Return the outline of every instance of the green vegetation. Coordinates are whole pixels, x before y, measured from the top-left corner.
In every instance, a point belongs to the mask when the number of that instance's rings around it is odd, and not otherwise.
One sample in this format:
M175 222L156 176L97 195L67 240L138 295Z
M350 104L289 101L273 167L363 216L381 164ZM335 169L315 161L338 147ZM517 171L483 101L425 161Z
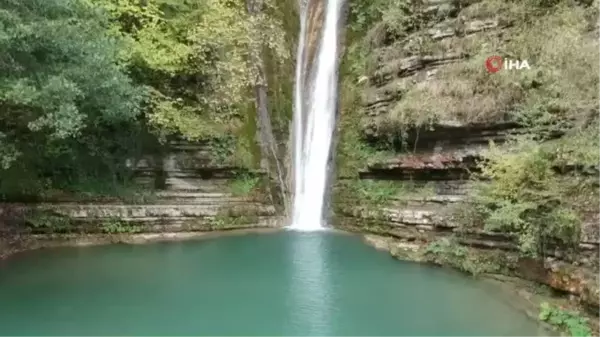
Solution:
M402 204L406 204L412 201L418 201L435 195L435 191L431 184L418 184L411 181L391 181L364 179L351 179L347 180L341 180L336 183L334 187L333 198L333 205L334 211L340 215L352 216L360 218L360 227L367 231L375 233L383 232L390 227L389 222L391 214L386 209L397 207Z
M393 155L388 147L373 147L363 141L363 118L361 106L363 97L367 88L368 78L367 68L370 63L371 69L377 61L371 58L375 45L370 43L371 39L369 32L381 30L373 27L385 27L380 23L385 13L391 13L385 17L390 18L395 14L390 11L391 7L401 6L400 2L388 0L377 0L373 1L350 1L349 6L348 30L346 38L346 50L340 68L341 85L340 90L340 117L339 121L340 139L336 150L337 174L341 177L356 177L359 170L363 168L370 163L382 160ZM403 14L399 18L407 16Z
M340 183L340 185L345 187L344 193L345 199L350 199L348 200L356 199L357 203L363 205L363 204L383 206L393 200L398 194L399 186L390 181L364 180L353 180L346 183Z
M129 43L130 47L122 57L130 61L139 80L150 86L151 102L152 109L147 110L149 122L163 134L179 133L188 139L210 139L235 134L249 116L246 112L252 97L251 88L254 84L253 65L250 61L250 54L255 45L268 48L281 63L289 58L281 23L265 13L278 10L272 1L264 1L264 13L250 17L243 1L233 2L218 0L194 1L159 0L147 2L132 0L123 1L101 0L100 4L107 9L116 25L118 31Z
M85 231L85 228L79 224L74 222L70 217L60 214L58 214L50 210L44 210L40 209L27 213L24 218L25 223L35 232L50 233L70 233L76 231ZM99 230L104 233L109 234L136 233L141 232L141 227L118 218L112 218L98 223Z
M116 218L110 219L101 223L100 227L103 233L110 234L127 234L138 233L142 231L141 227L126 221Z
M364 158L390 148L411 150L404 145L407 137L419 137L410 133L416 128L429 128L440 122L450 122L466 124L516 121L547 135L561 132L574 126L589 125L589 118L597 117L598 85L598 41L592 34L598 9L596 4L566 0L530 2L487 0L474 3L459 1L440 6L433 14L419 1L393 1L380 0L367 3L351 3L349 44L342 67L342 143L338 160L342 175L351 174L356 164L363 165L367 162ZM446 55L464 55L460 61L441 67L434 77L426 81L416 81L411 77L394 79L393 73L403 65L396 60L411 56ZM362 104L382 94L382 87L374 92L373 83L386 74L392 75L392 79L384 86L391 98L397 97L385 113L377 118L367 118ZM483 65L486 58L496 54L515 59L528 60L532 67L532 71L488 73ZM498 27L465 36L465 25L471 21L491 19L498 23ZM455 35L438 42L431 41L432 25L447 18L460 18L445 21L444 29ZM376 130L381 148L366 147L360 143L368 123ZM496 34L501 28L504 34Z
M57 233L62 233L71 231L73 227L73 223L71 219L63 215L57 214L50 211L40 210L32 211L25 215L24 219L26 224L34 231L49 231Z
M458 242L456 238L450 237L439 239L428 244L423 253L425 260L441 265L450 266L474 276L478 276L485 273L499 273L510 274L516 265L516 257L502 251L476 251L472 248L465 247Z
M110 184L97 177L80 180L75 185L67 186L61 190L55 189L44 191L41 195L47 200L68 199L75 196L79 201L99 202L109 202L117 200L131 204L141 204L153 202L156 198L153 189L135 184L132 180L127 180Z
M596 171L600 157L597 149L600 142L597 129L598 73L598 40L588 38L591 26L590 17L598 8L576 5L568 1L556 1L549 5L490 1L468 8L465 15L476 18L491 11L517 25L510 42L494 41L472 62L462 62L440 74L449 81L464 78L477 87L482 97L470 100L469 109L457 105L457 99L467 102L462 94L450 93L448 104L439 107L447 114L465 123L494 122L505 120L518 121L528 132L526 136L510 137L506 144L498 145L492 143L479 166L481 173L475 177L486 182L474 182L473 209L465 226L482 226L487 230L516 233L522 254L541 257L546 249L556 246L572 250L577 246L583 214L597 207L598 199ZM484 56L498 48L508 55L531 61L532 71L502 72L489 76L481 66ZM443 95L430 97L437 102L445 102ZM467 86L463 88L468 95L476 88ZM472 46L465 46L465 52L472 52ZM405 107L400 110L412 111Z
M0 59L0 200L44 200L66 194L97 200L108 195L132 202L147 202L152 194L136 190L130 163L145 154L160 155L171 139L206 141L215 165L255 168L261 160L255 138L257 129L256 85L268 84L269 111L279 141L287 132L291 109L294 38L298 27L293 16L295 1L263 0L260 10L253 12L244 1L214 0L6 0L0 4L0 44L5 52ZM421 1L350 1L349 33L342 68L340 140L336 153L338 176L350 179L336 186L336 193L349 202L372 208L398 200L434 194L432 189L407 183L360 180L357 173L371 163L415 150L418 134L446 121L460 124L517 122L526 136L512 137L503 145L492 144L480 165L474 192L461 226L514 233L523 254L541 257L547 248L576 246L585 213L598 206L597 173L600 141L597 130L598 72L598 41L594 33L598 11L597 1L451 1L432 10ZM417 76L397 78L404 57L457 54L461 60L441 66L426 81ZM530 61L532 71L487 73L483 65L485 58L493 54ZM262 180L242 174L230 184L231 193L241 196L253 195ZM386 111L370 110L367 116L364 103L382 95L392 103ZM489 29L471 33L471 23L491 19ZM443 31L452 36L435 42L431 35ZM56 220L31 221L39 226Z
M539 320L545 321L558 328L567 332L569 336L592 336L592 331L589 325L589 319L582 316L577 312L563 309L563 308L556 307L546 302L543 302L540 307Z
M600 138L598 132L598 103L599 44L595 35L598 1L503 1L499 0L457 1L438 6L436 10L423 6L424 1L399 1L379 0L371 2L354 2L350 4L348 47L342 64L341 139L337 155L338 175L352 179L371 163L415 151L420 132L433 131L440 124L468 125L513 122L521 126L520 135L509 135L505 144L491 143L472 178L473 195L458 207L461 212L456 217L463 229L482 229L513 234L523 255L541 257L549 250L557 248L569 252L575 251L587 213L598 211L598 171ZM389 184L376 182L366 187L357 182L342 190L344 199L352 192L360 202L376 204L411 193L404 191L390 191ZM437 67L436 73L396 76L407 62L398 62L406 57L456 55L459 60ZM528 61L532 68L527 71L502 71L491 75L484 67L485 59L492 55ZM387 108L365 107L366 102L389 101ZM491 26L477 32L472 28L485 22ZM450 34L446 38L434 41L431 34ZM460 251L449 250L448 254L455 257Z
M426 7L423 1L408 1L376 0L367 2L363 1L354 1L349 3L348 34L346 38L347 49L342 62L340 73L342 80L340 94L341 98L340 141L337 151L338 176L349 177L354 176L368 164L394 156L394 145L399 137L406 137L405 132L412 124L407 120L392 123L386 118L383 126L378 121L375 125L383 134L378 144L367 144L364 140L365 127L380 118L368 118L362 106L369 97L375 95L369 88L373 77L379 74L397 59L405 56L426 55L434 43L426 32L428 20L435 21L442 18L438 17L434 20L423 15ZM391 91L397 91L396 98L405 94L402 83L394 88L390 88ZM448 16L452 11L443 4L440 16ZM398 43L390 48L384 48L395 41ZM435 104L435 100L419 100ZM425 113L420 113L424 118L428 118Z
M291 80L286 76L293 65L289 56L294 42L288 33L297 34L290 20L284 24L284 14L295 8L291 1L278 2L265 0L256 13L249 13L244 1L210 0L7 0L0 5L0 44L4 51L0 68L0 198L6 200L40 200L57 190L72 194L121 196L121 190L129 188L132 177L130 162L144 154L159 154L170 139L202 140L208 142L216 164L255 167L260 157L257 152L255 100L256 68L267 64L267 80L276 83L268 91L275 129L280 134L287 132L285 120L291 116ZM260 51L259 58L253 57L255 51Z
M223 230L229 228L238 228L253 225L258 223L258 217L251 215L238 215L220 214L209 220L208 225L211 230Z
M143 88L135 83L127 76L125 66L118 57L123 41L111 37L107 29L108 21L91 6L82 1L30 0L26 1L4 1L0 9L0 43L3 49L0 76L0 151L2 159L2 179L0 183L0 196L37 195L51 187L63 187L93 177L102 177L108 185L124 178L124 163L114 159L135 156L136 146L139 142L141 130L137 120L145 94Z
M389 150L373 148L361 140L361 121L360 116L356 114L356 107L360 104L359 99L360 95L359 90L353 83L342 82L341 96L340 139L339 144L336 150L336 158L338 165L337 175L340 177L357 177L359 169L364 169L369 163L376 162L392 155Z
M573 191L567 190L570 186L553 169L555 148L549 151L537 142L529 140L520 140L503 148L492 145L486 156L487 160L481 163L480 177L490 181L473 183L476 188L473 200L475 210L471 225L481 221L486 230L512 232L517 234L521 251L527 255L538 256L542 255L548 245L574 248L578 244L581 219L577 211L577 206L569 200L569 195L576 195L581 199L581 186ZM589 197L597 199L592 186L587 186Z
M353 229L400 237L406 236L403 228L394 228L385 216L363 218L368 214L360 206L375 211L390 202L412 197L410 190L394 187L396 182L358 181L359 173L370 167L386 168L373 163L398 162L409 166L414 152L427 151L426 156L445 155L455 142L453 130L468 133L480 126L493 128L505 125L510 129L479 154L479 163L468 173L472 178L465 190L471 191L463 201L439 211L442 216L454 211L451 221L458 226L452 236L430 242L417 259L451 267L473 275L490 274L525 275L518 262L522 259L543 265L547 254L555 254L566 260L577 258L583 225L594 221L599 202L598 182L600 137L598 132L599 44L597 36L598 1L553 0L549 1L453 1L427 6L421 1L351 1L346 50L341 67L340 138L336 160L338 175L347 179L335 192L336 202L353 205L337 212L346 217L357 217L345 223ZM545 305L539 317L575 336L588 336L592 334L588 321L579 314ZM492 232L501 233L519 248L518 252L470 247L474 231L484 236ZM513 60L527 60L532 70L488 72L484 66L486 58L494 55ZM405 231L419 241L427 237ZM413 169L422 168L418 161Z
M232 194L236 196L249 196L259 185L261 177L251 175L246 173L247 174L239 174L230 184L230 189Z
M417 199L436 195L432 184L418 184L412 181L391 181L363 179L353 179L351 180L342 180L337 183L336 188L336 194L343 194L343 201L350 202L361 205L380 206L388 204L393 201L403 202L413 198Z
M544 129L548 133L573 126L574 121L581 121L595 115L598 98L598 41L590 35L593 25L590 19L596 17L597 7L578 5L571 1L538 2L520 2L489 0L468 6L458 14L461 20L457 20L452 28L456 34L451 43L432 45L428 48L421 48L419 53L407 52L403 55L394 55L395 58L414 55L438 55L445 54L470 55L463 60L442 68L431 81L417 85L398 83L402 98L390 110L389 114L380 124L380 132L394 136L398 129L426 126L445 121L454 121L466 124L479 123L490 123L510 120ZM530 71L502 71L491 76L483 66L485 59L494 53L515 59L528 60L532 67ZM495 19L502 26L510 26L501 38L497 34L481 32L472 37L463 36L461 24L481 18ZM406 32L419 28L412 24L402 24ZM371 74L376 76L389 70L385 67ZM389 58L389 55L375 55L374 58Z

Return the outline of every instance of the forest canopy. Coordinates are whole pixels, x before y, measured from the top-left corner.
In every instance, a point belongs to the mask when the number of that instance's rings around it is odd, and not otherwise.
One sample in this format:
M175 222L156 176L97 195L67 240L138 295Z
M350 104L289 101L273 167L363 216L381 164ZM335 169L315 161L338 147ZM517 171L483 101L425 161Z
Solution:
M250 16L243 1L211 0L4 0L0 5L0 45L3 51L0 55L0 167L2 174L0 197L37 196L54 189L89 189L96 185L121 185L131 176L125 160L150 151L173 137L195 140L235 139L246 123L252 123L254 69L250 63L250 48L263 47L271 53L276 63L284 63L289 57L285 37L276 15L267 15L278 10L271 1L265 1L261 14Z

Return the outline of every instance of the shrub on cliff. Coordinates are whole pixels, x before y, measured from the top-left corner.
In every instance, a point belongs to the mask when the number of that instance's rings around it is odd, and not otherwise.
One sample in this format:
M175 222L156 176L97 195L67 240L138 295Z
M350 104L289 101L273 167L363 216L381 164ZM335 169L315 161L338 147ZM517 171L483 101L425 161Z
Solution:
M554 129L571 127L574 120L584 119L591 113L595 113L598 99L599 46L598 40L593 31L595 27L590 19L598 10L593 6L584 6L569 0L546 2L517 2L488 0L463 8L453 26L457 32L451 43L436 42L434 47L423 55L463 54L469 56L450 65L440 67L439 71L430 79L408 86L401 98L392 109L387 121L381 123L381 131L385 133L414 126L421 126L442 121L451 121L465 124L478 123L495 123L507 120ZM503 71L493 74L488 73L484 66L486 57L498 54L512 59L527 60L532 70L512 71ZM497 23L499 27L468 35L461 33L461 24L483 19Z
M599 136L597 127L596 108L598 84L597 71L597 44L591 43L595 50L589 50L581 31L570 35L570 30L566 29L558 35L542 39L543 43L532 43L521 41L523 48L537 48L543 46L540 50L537 66L543 66L539 72L520 76L518 89L520 93L509 116L523 125L530 135L529 139L513 141L502 147L492 146L486 156L486 161L481 164L483 178L488 181L476 184L475 207L475 219L480 218L488 230L499 230L515 233L522 253L540 257L546 249L559 248L575 248L578 242L581 222L590 210L596 211L598 203L597 178ZM569 43L554 45L545 41L567 39ZM561 135L560 139L543 142ZM566 14L562 19L570 20Z
M519 247L524 254L536 257L542 256L546 250L559 246L565 248L574 248L579 241L581 217L569 198L568 186L555 171L556 152L554 148L549 149L538 143L529 139L519 139L501 147L491 144L489 151L485 155L486 160L480 163L481 172L479 176L483 181L475 182L475 192L473 196L474 217L472 221L482 220L485 229L493 231L502 231L516 234Z

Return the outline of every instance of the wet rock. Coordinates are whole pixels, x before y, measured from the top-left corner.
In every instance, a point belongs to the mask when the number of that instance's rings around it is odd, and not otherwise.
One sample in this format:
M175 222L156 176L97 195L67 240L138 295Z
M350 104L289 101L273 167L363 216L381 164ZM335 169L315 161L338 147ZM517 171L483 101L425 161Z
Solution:
M548 285L553 288L558 289L579 297L581 301L590 306L597 308L600 304L599 298L600 296L599 283L600 281L597 274L592 273L585 269L576 267L560 261L549 262L548 271L549 271L543 283Z

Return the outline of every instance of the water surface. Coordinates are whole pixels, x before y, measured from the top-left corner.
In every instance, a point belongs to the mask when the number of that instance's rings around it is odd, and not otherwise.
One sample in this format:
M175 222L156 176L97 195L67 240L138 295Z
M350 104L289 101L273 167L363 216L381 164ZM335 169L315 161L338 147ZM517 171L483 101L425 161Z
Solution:
M538 326L481 283L459 274L436 268L399 261L362 243L358 237L324 232L307 233L279 232L271 234L250 234L174 243L51 249L27 253L0 263L0 335L324 335L538 335Z

